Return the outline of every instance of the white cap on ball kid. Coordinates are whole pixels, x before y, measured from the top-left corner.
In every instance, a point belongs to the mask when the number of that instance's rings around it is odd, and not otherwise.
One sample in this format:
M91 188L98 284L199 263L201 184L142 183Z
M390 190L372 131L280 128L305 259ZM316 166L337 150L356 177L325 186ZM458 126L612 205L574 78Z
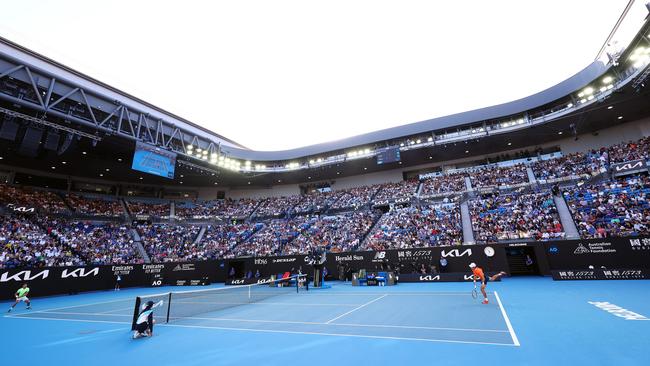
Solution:
M476 264L472 262L472 263L469 264L470 269L471 268L475 268L476 266Z

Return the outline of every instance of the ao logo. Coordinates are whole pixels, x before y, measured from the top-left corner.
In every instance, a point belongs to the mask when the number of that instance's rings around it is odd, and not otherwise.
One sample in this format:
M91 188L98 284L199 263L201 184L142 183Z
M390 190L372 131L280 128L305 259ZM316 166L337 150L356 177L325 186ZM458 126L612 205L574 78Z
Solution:
M558 248L554 246L555 247L550 247L549 250L550 253L558 253L559 251L559 249Z

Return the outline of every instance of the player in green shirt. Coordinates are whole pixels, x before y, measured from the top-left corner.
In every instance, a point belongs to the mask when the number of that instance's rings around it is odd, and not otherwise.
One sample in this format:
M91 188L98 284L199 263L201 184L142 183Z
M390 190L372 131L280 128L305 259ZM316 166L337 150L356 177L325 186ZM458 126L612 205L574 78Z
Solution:
M30 290L27 286L27 285L28 284L24 283L21 288L18 289L15 294L15 298L16 298L15 302L10 308L7 312L11 312L12 310L19 302L24 301L27 305L26 309L31 309L31 304L29 299L27 296Z

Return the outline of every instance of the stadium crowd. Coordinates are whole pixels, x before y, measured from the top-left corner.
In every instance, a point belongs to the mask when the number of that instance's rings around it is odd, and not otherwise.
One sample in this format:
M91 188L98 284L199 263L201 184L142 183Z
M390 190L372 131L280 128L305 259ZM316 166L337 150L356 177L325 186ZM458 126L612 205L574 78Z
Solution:
M13 204L20 207L35 208L43 212L51 214L64 213L69 211L62 199L55 193L48 191L36 190L12 186L4 184L0 184L0 203L5 204Z
M394 183L387 183L379 185L378 186L379 191L374 198L374 200L385 200L405 198L409 198L415 195L419 182L417 179L409 179L411 180L402 181Z
M377 191L378 187L377 185L372 185L370 186L364 186L352 188L341 192L340 196L336 202L332 205L332 209L338 210L341 209L356 209L360 208L368 203L373 197Z
M581 153L576 153L562 156L562 157L545 160L539 160L530 165L536 178L542 180L549 180L568 177L577 177L590 176L593 174L601 172L606 162L606 155L600 154L596 152L592 152L587 154Z
M132 215L148 215L156 217L164 217L170 215L170 203L159 203L140 201L126 200L127 205L129 210Z
M331 206L340 196L342 192L332 192L334 191L324 192L316 191L305 195L299 204L295 205L294 212L300 214L300 213L319 212Z
M121 203L116 199L107 197L95 198L87 197L70 193L66 198L77 214L78 213L91 216L114 217L124 216L124 211Z
M250 216L259 204L259 201L255 199L244 199L246 198L237 200L227 199L222 202L223 205L221 214L223 217L234 218L242 218Z
M393 210L385 214L362 247L363 250L378 250L457 245L462 244L462 228L460 210L457 204L436 204L420 207L409 207Z
M357 248L373 225L375 221L380 214L372 211L356 211L334 216L323 216L319 218L313 218L308 222L309 226L305 228L296 238L285 245L281 254L287 255L312 252L315 248L327 249L333 252L339 252L355 250Z
M482 198L469 201L469 205L473 229L476 242L481 243L493 243L501 240L522 239L542 240L561 239L565 234L551 194L547 192L542 193L496 194L487 195Z
M478 189L499 186L510 186L529 182L526 166L522 164L516 164L516 165L504 167L492 166L483 167L475 170L470 173L470 177L473 188Z
M272 220L266 223L264 228L248 240L237 245L232 251L228 253L227 257L254 256L281 255L284 246L295 238L305 229L309 227L309 218L305 217L298 217L291 219L278 219Z
M202 250L195 242L201 227L196 225L185 226L181 225L165 224L158 224L154 225L138 225L137 228L141 237L143 245L153 263L181 261L200 258Z
M0 221L0 268L62 266L84 265L84 261L76 255L71 248L57 240L52 233L53 227L48 224L46 219L26 218L7 216L1 216Z
M630 161L640 159L650 159L650 136L634 141L612 145L608 148L602 148L607 150L609 154L609 163L616 163Z
M627 236L650 235L650 178L645 175L617 179L599 184L569 188L564 192L564 196L572 213L574 220L582 238L601 238L613 236Z
M416 200L411 207L395 208L381 216L368 208L369 201L408 197L415 194L419 181L409 181L364 186L343 190L265 199L238 199L178 201L174 210L179 218L251 218L261 222L207 225L202 241L195 243L201 227L168 223L137 226L145 248L154 262L209 259L253 255L259 256L304 253L317 248L325 248L334 252L344 251L454 245L462 243L460 211L457 203L430 204ZM101 264L139 263L143 261L131 236L130 228L123 224L101 222L107 217L118 217L124 214L122 203L114 197L94 197L71 193L64 197L53 192L1 184L0 189L0 208L5 212L0 223L0 268ZM650 235L650 177L643 175L616 179L590 185L577 184L564 189L564 196L582 239L618 236ZM468 201L472 226L477 243L491 243L503 240L550 240L563 238L565 234L550 191L495 193ZM610 163L649 158L650 137L619 144L584 153L576 153L529 164L537 178L545 180L575 176L585 176L604 171ZM465 177L469 177L475 189L529 182L525 164L506 167L490 166L464 172L435 176L422 181L421 197L465 191ZM143 214L161 217L170 214L170 203L126 198L130 214ZM83 215L96 216L98 221L82 222L44 214L70 214L68 207ZM35 207L39 213L32 216L14 216L7 208L12 205ZM288 213L287 218L259 221ZM321 216L298 216L320 211Z
M450 193L458 193L466 191L467 189L465 181L467 174L463 172L457 173L445 174L425 179L422 183L422 188L420 196L425 197L435 195Z
M300 202L302 198L300 195L290 195L292 196L281 197L277 197L269 198L263 201L258 207L255 213L255 216L260 217L277 217L281 216Z
M262 224L249 224L245 223L241 224L208 225L200 244L201 248L197 254L199 259L214 259L223 258L227 252L241 242L247 239L263 226Z
M95 223L74 221L56 220L49 220L53 236L57 237L62 243L77 251L84 259L87 264L99 265L110 264L126 264L143 263L144 261L138 252L131 236L130 230L127 226L111 223Z

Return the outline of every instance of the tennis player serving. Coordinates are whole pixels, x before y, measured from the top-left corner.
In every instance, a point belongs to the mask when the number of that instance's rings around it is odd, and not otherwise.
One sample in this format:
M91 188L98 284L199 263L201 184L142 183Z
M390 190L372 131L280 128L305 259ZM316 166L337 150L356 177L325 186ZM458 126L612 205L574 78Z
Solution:
M13 305L9 308L8 312L11 312L13 309L19 302L24 301L26 304L26 309L31 309L31 303L28 297L26 296L28 295L30 290L27 285L26 283L23 283L22 287L17 290L15 294L15 301Z
M488 304L488 300L486 290L486 286L489 281L493 281L507 274L502 271L490 277L488 277L485 275L483 270L474 263L472 263L468 266L472 269L474 285L475 287L477 279L481 279L481 286L480 290L483 295L484 299L482 303L484 304Z

